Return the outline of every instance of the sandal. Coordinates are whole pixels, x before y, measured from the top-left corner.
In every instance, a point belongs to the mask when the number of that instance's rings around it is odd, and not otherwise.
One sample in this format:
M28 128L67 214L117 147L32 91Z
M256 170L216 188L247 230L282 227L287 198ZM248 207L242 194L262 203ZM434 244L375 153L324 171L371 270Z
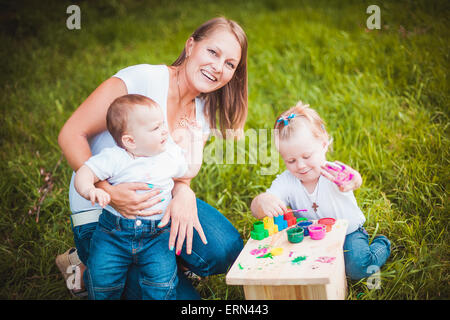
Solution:
M72 247L62 254L57 256L55 260L57 266L60 271L65 279L66 285L72 296L77 297L87 297L87 290L78 283L78 289L76 286L76 279L77 281L76 273L79 268L78 266L82 263L78 256L76 248ZM78 281L80 281L79 278L78 276Z
M187 267L185 266L181 260L177 258L177 263L178 267L187 279L189 279L193 285L197 285L201 282L202 278L196 274Z

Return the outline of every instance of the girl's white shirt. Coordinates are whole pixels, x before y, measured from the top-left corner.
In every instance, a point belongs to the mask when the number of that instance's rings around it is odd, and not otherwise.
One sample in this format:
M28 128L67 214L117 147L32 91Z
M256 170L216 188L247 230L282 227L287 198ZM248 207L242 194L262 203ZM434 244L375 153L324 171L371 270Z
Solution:
M347 235L353 232L363 225L366 219L359 207L352 191L345 192L341 192L338 187L334 183L322 176L321 175L314 191L310 194L303 185L300 180L287 170L282 173L272 182L271 186L266 192L273 194L294 210L301 209L309 210L306 212L300 212L300 215L310 220L317 220L321 218L331 217L337 219L344 219L348 221ZM312 207L313 202L317 203L318 207L316 213Z

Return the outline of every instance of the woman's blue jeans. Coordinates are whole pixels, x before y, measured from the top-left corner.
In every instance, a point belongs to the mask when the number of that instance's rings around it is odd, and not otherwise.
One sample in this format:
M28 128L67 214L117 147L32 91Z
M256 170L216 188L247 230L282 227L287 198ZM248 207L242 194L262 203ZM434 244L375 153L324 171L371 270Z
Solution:
M228 220L217 210L208 204L197 198L198 217L209 244L204 245L196 231L194 231L192 246L192 252L189 256L186 252L184 243L180 257L184 266L198 275L203 277L216 274L221 274L225 273L237 257L243 247L243 241L238 232ZM96 228L98 223L91 223L82 225L73 228L75 244L80 260L87 266L92 235ZM140 277L136 266L132 265L128 272L125 290L123 297L127 299L142 299L142 294L139 282ZM178 284L176 290L177 299L184 300L189 300L200 299L200 296L190 282L178 268ZM83 279L86 285L89 280L87 276L88 272L85 271Z
M346 274L351 280L359 280L368 277L373 273L379 270L386 262L390 255L390 241L384 236L376 236L369 246L369 237L367 232L362 226L359 229L347 235L344 244L344 255Z

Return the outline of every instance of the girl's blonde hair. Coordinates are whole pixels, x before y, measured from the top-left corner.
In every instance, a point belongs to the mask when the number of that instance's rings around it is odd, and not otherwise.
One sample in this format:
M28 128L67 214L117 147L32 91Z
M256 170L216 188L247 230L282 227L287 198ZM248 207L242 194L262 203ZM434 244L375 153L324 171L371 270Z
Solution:
M235 22L223 17L217 17L206 22L196 29L191 36L195 41L200 41L206 38L213 32L220 28L223 28L229 31L235 36L241 47L241 58L232 79L223 87L213 92L200 94L200 97L204 99L205 103L205 112L211 128L216 128L218 122L222 135L225 136L226 129L242 130L247 117L248 98L247 61L247 38L243 29ZM171 66L179 66L183 64L186 59L186 51L184 48L180 55Z
M314 109L310 108L308 104L304 104L300 100L296 105L280 114L274 125L275 133L280 140L288 140L300 128L307 126L315 137L331 143L332 140L325 129L325 123L319 115Z

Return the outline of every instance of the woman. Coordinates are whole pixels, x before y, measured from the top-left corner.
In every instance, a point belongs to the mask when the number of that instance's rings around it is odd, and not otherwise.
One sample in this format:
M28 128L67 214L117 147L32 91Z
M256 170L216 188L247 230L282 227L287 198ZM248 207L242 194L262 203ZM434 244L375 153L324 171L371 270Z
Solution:
M58 138L58 142L70 166L75 171L92 155L115 144L106 129L106 112L111 102L119 96L134 93L146 95L159 103L165 112L165 119L168 125L172 143L180 143L184 137L186 123L196 121L203 126L206 142L209 128L216 128L217 117L222 133L227 129L243 129L247 114L247 41L245 33L239 25L233 21L220 17L205 22L189 37L181 54L171 66L138 65L126 68L101 84L79 107L63 126ZM190 187L190 180L177 180L173 189L173 198L161 222L161 226L172 223L168 248L175 251L184 266L200 276L224 273L242 249L243 243L239 233L224 216L211 206L196 198ZM89 253L90 239L98 221L99 207L90 205L73 190L73 175L69 193L72 214L71 218L76 247L57 257L57 265L66 278L68 265L78 265L83 274ZM159 213L153 210L144 210L161 201L158 189L139 194L135 190L151 190L149 186L142 183L124 183L113 187L104 181L96 184L111 195L111 205L125 217L133 218L137 215L149 215ZM179 272L180 279L177 291L178 299L191 299L200 298L188 280ZM129 272L125 298L140 299L137 270L133 269Z

